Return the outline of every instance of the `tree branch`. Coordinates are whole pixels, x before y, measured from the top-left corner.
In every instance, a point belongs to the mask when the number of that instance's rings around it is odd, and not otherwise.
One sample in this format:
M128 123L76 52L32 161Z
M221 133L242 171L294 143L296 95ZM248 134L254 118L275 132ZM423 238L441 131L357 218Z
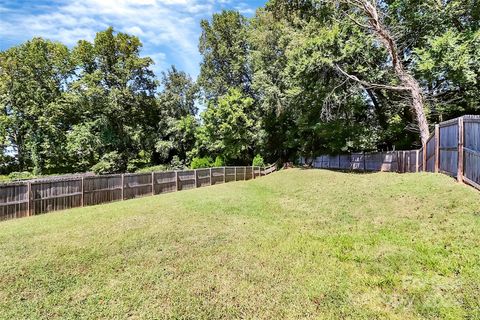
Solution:
M346 72L341 68L337 65L335 65L338 71L348 78L354 81L359 83L366 88L371 89L382 89L396 91L408 91L411 89L410 88L402 86L391 86L387 85L370 83L359 79L359 78Z

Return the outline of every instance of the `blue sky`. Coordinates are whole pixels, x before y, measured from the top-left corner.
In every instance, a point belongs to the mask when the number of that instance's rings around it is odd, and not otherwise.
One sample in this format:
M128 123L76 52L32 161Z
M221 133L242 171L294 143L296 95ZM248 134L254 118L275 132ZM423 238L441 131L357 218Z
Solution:
M198 51L198 39L200 35L199 20L211 17L214 12L218 12L224 9L235 9L247 16L252 16L257 8L264 5L265 0L104 0L60 0L44 1L22 0L0 0L0 51L19 44L35 36L39 36L53 40L59 41L71 47L80 39L93 40L95 33L112 26L118 31L126 32L138 36L144 45L141 55L147 55L153 58L156 64L154 70L158 74L173 64L195 77L198 75L200 58Z

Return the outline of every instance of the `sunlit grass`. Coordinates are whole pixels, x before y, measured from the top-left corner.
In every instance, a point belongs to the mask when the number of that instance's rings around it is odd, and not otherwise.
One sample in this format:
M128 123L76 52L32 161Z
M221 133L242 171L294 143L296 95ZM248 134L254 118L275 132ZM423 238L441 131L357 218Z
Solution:
M233 183L93 207L78 209L0 223L0 318L194 318L201 319L224 318L259 318L270 319L303 318L385 318L402 319L425 318L480 318L480 195L473 189L456 183L446 176L426 174L349 174L317 170L292 169L251 181Z

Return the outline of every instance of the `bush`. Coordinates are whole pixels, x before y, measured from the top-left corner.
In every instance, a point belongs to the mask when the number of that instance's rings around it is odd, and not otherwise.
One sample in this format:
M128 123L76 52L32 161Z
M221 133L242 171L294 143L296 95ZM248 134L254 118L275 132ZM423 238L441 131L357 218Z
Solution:
M225 164L224 158L221 156L217 156L213 165L215 167L223 167Z
M257 154L254 158L252 164L254 166L258 166L262 167L265 166L264 160L262 156L259 154Z
M191 165L191 169L206 168L208 168L212 166L213 162L211 158L209 158L205 157L201 158L196 157L192 159Z
M9 179L12 180L17 180L30 179L35 177L32 173L28 172L24 171L26 172L11 172L8 176Z
M106 154L102 157L100 161L91 168L92 171L97 174L105 174L116 173L121 172L122 164L122 160L120 155L118 152L114 151Z
M176 154L175 156L173 156L171 161L170 164L170 170L181 170L185 169L186 165L185 166L185 161L181 160Z
M140 151L136 158L130 159L127 164L127 172L135 172L140 169L146 167L150 164L150 160L151 156L150 154L142 150L143 151Z

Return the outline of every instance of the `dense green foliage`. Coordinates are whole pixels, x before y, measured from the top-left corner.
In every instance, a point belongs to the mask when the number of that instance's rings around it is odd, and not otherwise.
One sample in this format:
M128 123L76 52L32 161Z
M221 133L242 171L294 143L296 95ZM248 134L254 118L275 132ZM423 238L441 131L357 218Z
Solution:
M92 170L101 173L136 170L160 164L176 167L188 167L193 158L221 158L225 164L250 164L256 154L261 154L267 162L293 160L300 154L308 156L318 153L419 147L418 127L409 97L402 90L393 90L400 82L387 50L369 26L369 18L358 4L368 0L271 0L250 19L235 11L224 11L201 23L202 33L198 42L202 59L198 81L173 67L158 77L152 72L152 59L142 56L139 38L109 29L98 33L93 42L81 40L72 50L59 43L37 38L0 53L0 172L27 171L42 174ZM430 124L465 114L479 113L480 99L480 10L475 0L457 0L449 1L377 0L376 4L380 19L394 39L401 65L421 86L424 111Z
M443 175L378 173L370 174L349 174L320 170L304 170L290 169L246 182L234 182L196 189L7 221L0 224L0 319L7 319L183 319L480 319L480 218L478 213L480 193Z
M213 163L212 159L208 157L204 157L200 158L198 157L194 157L191 162L191 169L207 168L212 167Z
M265 163L263 157L261 155L257 154L253 159L252 164L252 166L261 166L261 167L265 166Z

